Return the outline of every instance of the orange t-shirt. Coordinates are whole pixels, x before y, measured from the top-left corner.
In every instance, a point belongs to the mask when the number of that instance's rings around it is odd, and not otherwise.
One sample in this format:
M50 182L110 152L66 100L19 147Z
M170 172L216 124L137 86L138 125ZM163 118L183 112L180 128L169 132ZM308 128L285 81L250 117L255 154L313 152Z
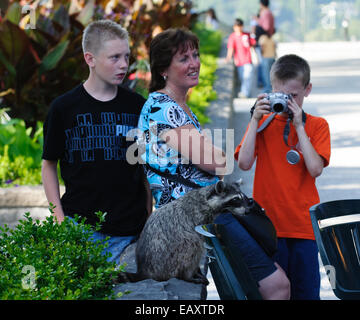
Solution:
M283 237L309 239L314 239L313 231L309 212L309 208L314 205L320 202L315 183L315 178L312 177L307 170L301 150L297 149L299 151L301 159L297 164L293 165L289 164L286 159L286 154L291 148L286 145L283 138L283 133L287 118L277 115L275 117L265 129L257 134L255 150L256 164L253 192L254 199L265 209L267 214L275 225L278 237ZM325 119L307 114L305 130L316 152L324 159L324 167L328 166L330 157L330 137L329 126ZM295 129L290 123L289 145L298 145L298 140ZM238 154L246 134L246 132L241 142L237 147L234 154L236 161L238 158ZM259 124L259 127L267 117L265 115Z

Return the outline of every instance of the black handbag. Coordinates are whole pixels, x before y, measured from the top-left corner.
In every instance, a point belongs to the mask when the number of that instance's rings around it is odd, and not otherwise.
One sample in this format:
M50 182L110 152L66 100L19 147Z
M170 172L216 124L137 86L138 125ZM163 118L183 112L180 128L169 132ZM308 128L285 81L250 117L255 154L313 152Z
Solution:
M277 237L276 230L271 220L266 214L264 209L252 198L247 198L248 204L245 214L241 215L233 215L248 232L258 243L269 257L273 257L277 250Z
M242 193L242 197L246 198L247 206L246 212L242 215L233 215L262 248L269 257L273 256L277 250L277 236L275 228L271 220L266 214L264 209L252 198L247 198L245 194ZM152 171L160 176L193 188L200 188L202 187L188 180L183 178L179 175L175 175L157 170L146 163L145 166L147 169Z

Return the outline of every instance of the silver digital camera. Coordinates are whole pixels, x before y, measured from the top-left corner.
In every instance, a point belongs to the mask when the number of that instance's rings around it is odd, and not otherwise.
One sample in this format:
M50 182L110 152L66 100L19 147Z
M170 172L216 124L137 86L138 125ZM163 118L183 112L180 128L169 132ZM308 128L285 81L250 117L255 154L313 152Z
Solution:
M288 101L292 99L292 96L290 95L279 92L274 92L276 93L269 93L266 98L270 103L271 112L277 113L290 112L290 110L288 107Z

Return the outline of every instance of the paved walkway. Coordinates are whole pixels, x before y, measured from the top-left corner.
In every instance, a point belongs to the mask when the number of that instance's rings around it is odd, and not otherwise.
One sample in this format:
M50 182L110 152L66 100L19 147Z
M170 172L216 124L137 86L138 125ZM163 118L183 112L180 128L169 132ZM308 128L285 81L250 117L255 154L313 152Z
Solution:
M330 43L279 43L278 48L278 56L289 53L296 53L309 61L312 71L311 77L313 86L312 94L304 101L304 110L312 114L324 117L328 121L331 133L332 153L329 167L324 170L322 175L317 179L317 184L321 202L342 199L360 198L360 89L360 60L359 56L360 48L360 42L334 42ZM249 120L249 110L255 99L234 99L232 111L230 115L228 128L233 128L235 132L235 143L240 141ZM244 181L244 193L252 195L253 170L245 172L235 167L234 173L226 179L231 180L236 180L242 177ZM321 299L337 299L333 293L323 267L321 267ZM208 299L219 299L215 286L211 280L208 290Z

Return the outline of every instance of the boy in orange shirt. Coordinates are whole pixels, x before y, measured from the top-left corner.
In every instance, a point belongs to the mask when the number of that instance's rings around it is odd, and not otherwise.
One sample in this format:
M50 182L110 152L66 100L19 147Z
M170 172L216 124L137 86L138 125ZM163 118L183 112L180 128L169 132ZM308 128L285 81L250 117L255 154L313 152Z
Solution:
M328 124L325 119L304 113L302 109L304 98L310 94L312 87L310 80L310 67L304 59L295 55L285 55L277 60L273 65L270 72L273 92L279 92L293 96L288 102L288 111L276 114L263 131L258 132L258 128L272 115L269 101L266 94L259 95L253 109L253 114L244 137L235 151L235 157L241 170L249 170L256 160L253 194L254 199L263 206L276 227L278 238L278 253L273 257L286 272L291 284L291 299L319 299L320 285L320 279L317 248L310 219L309 208L320 201L315 183L315 179L329 163L330 155L330 136ZM289 152L295 155L295 161L290 161ZM291 130L287 135L284 131L285 127Z

